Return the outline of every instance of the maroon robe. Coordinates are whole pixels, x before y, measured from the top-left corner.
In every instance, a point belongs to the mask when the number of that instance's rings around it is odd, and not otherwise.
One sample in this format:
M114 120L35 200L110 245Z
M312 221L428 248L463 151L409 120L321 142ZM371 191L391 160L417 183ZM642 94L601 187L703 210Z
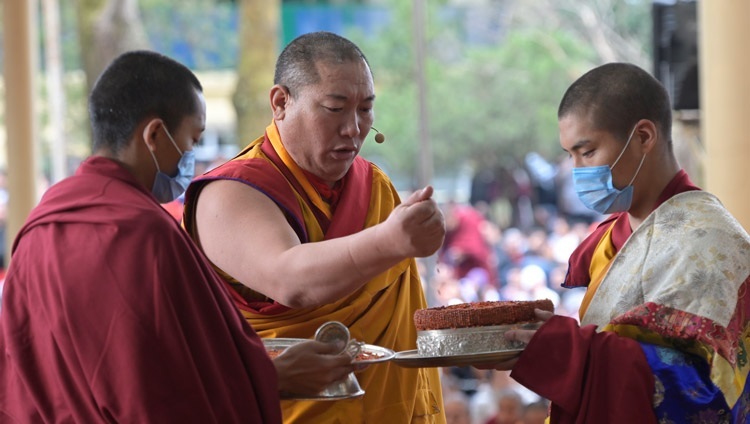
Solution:
M50 188L19 233L5 284L0 320L0 422L111 422L280 423L281 417L276 371L260 340L234 306L224 285L190 238L136 179L115 161L94 156L83 163L75 175Z

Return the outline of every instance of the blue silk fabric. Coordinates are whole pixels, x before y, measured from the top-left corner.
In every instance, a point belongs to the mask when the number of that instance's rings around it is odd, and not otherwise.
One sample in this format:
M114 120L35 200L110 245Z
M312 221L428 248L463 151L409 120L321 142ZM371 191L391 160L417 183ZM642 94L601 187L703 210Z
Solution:
M750 396L747 386L734 408L730 409L722 393L710 379L708 363L700 357L668 348L645 343L641 343L648 362L654 373L655 381L654 410L659 424L684 423L706 423L717 424L750 423Z

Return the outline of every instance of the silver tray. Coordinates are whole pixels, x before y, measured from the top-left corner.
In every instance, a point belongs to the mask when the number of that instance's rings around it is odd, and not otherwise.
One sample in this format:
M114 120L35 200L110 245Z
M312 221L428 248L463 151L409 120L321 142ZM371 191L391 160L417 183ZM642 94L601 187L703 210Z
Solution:
M357 398L362 396L366 393L361 388L358 392L350 394L338 396L316 396L308 397L300 396L289 394L280 393L280 401L327 401L344 400Z
M361 352L374 356L372 359L360 360L354 359L353 363L360 365L369 365L388 361L395 357L395 351L384 347L368 344L363 344ZM265 338L262 339L267 351L276 349L283 350L295 344L305 341L309 341L309 339L295 338Z
M523 349L517 349L489 352L443 356L421 356L417 349L413 350L397 352L392 362L400 366L408 368L450 367L451 366L464 366L483 365L501 362L511 359L520 355Z
M505 339L504 334L510 330L534 330L539 328L543 322L527 322L504 325L460 328L453 329L425 330L417 332L417 347L421 356L443 357L461 355L469 355L517 350L525 347L525 343L520 341L513 341Z

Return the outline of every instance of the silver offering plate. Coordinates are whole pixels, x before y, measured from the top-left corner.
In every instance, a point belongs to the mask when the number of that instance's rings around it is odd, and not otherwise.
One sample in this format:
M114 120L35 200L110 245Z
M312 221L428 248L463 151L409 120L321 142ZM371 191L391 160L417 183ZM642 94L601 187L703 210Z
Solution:
M532 323L522 323L506 325L420 331L417 332L417 341L418 353L420 357L444 357L460 355L473 355L490 352L517 351L525 346L525 342L505 340L504 333L508 331L517 329L530 330L538 329L541 325L541 321Z
M362 344L359 355L353 359L353 363L364 365L374 364L389 361L395 356L395 351L384 347L368 344ZM268 352L275 351L279 353L292 345L305 341L309 339L293 338L264 338L262 340Z

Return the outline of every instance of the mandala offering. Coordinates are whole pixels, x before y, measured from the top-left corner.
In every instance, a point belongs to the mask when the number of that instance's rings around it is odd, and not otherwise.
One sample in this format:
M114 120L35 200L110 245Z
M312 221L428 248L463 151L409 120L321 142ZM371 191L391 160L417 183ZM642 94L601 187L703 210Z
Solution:
M445 356L520 349L525 345L521 342L505 340L504 333L510 329L536 329L541 324L535 315L534 308L552 312L554 307L550 299L530 301L503 301L467 303L417 310L414 315L414 324L418 331L417 344L419 354L423 356Z

